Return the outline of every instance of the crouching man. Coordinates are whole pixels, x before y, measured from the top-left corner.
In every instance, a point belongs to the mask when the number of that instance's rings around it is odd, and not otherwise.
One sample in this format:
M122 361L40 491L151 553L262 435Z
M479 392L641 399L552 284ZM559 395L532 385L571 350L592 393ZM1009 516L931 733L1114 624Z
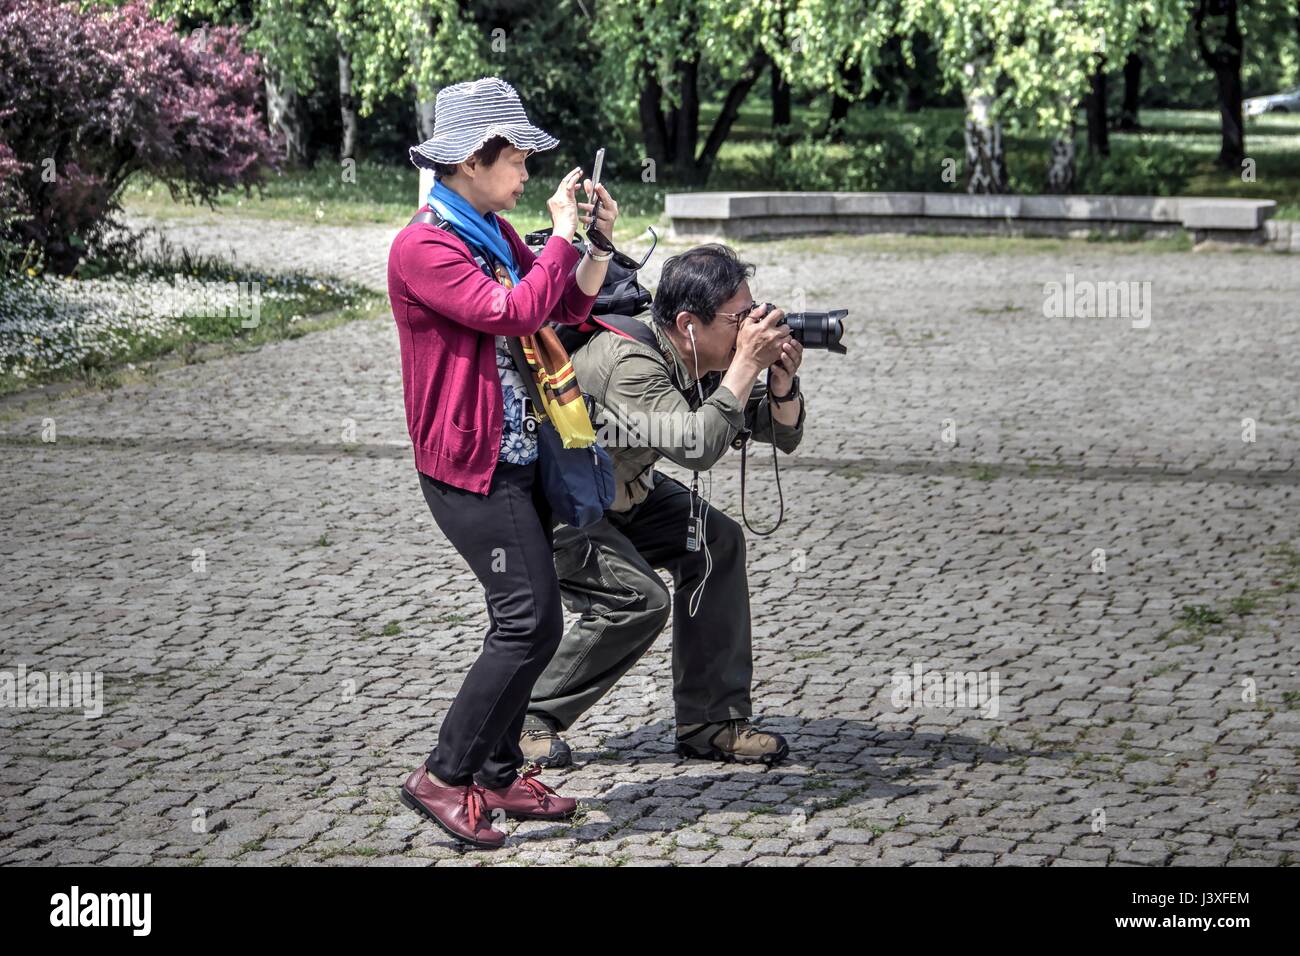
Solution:
M520 743L526 758L546 767L568 765L572 753L560 735L607 692L651 646L673 612L673 683L678 754L718 760L775 763L788 753L784 738L751 727L751 625L744 534L738 523L653 466L661 457L695 472L708 471L743 430L789 454L800 443L805 412L797 376L803 349L781 321L784 312L753 303L747 280L754 270L725 245L702 245L666 261L649 318L608 317L621 330L602 331L571 356L580 387L596 402L595 424L614 465L618 496L602 520L581 530L562 525L555 532L554 557L564 604L579 616L534 687ZM674 584L671 598L655 568L670 571ZM756 379L770 368L770 393Z

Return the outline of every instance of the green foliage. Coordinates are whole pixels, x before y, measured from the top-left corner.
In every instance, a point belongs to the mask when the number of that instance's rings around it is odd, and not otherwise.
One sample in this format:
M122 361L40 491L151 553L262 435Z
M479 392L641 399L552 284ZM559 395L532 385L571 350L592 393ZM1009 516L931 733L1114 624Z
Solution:
M501 76L517 90L531 120L561 141L555 149L529 158L530 174L548 176L555 170L567 170L577 160L588 170L597 148L606 147L606 177L626 181L640 176L640 136L624 119L636 114L635 99L609 89L593 79L594 67L602 60L602 44L597 41L592 21L567 4L546 4L521 9L505 20L483 22L481 29L502 29L486 72Z
M529 171L542 178L606 145L608 174L632 195L683 187L671 169L659 169L657 182L639 183L645 152L638 100L650 80L660 85L665 110L681 104L682 63L697 60L703 131L714 125L724 93L759 50L782 70L797 109L812 102L815 114L785 151L774 148L765 75L740 109L759 118L763 147L748 144L744 118L732 128L711 178L715 188L950 189L936 174L944 158L962 159L961 131L966 108L1003 130L1013 191L1041 192L1051 140L1083 122L1078 108L1094 69L1103 64L1110 78L1111 116L1117 115L1125 56L1135 50L1144 57L1142 122L1150 123L1148 104L1168 101L1214 109L1214 84L1196 46L1185 0L882 0L865 5L859 0L638 0L533 6L519 0L466 4L451 0L268 0L154 0L154 7L177 12L187 27L211 21L244 23L271 70L299 84L317 147L327 145L338 130L337 49L344 46L353 56L354 88L362 118L360 156L405 166L405 145L414 141L413 103L449 83L498 74L517 87L532 119L562 140L559 149L535 157ZM1240 191L1241 185L1186 157L1202 147L1131 142L1116 137L1111 160L1080 156L1075 191L1170 193L1189 186L1198 192ZM1249 92L1264 92L1300 83L1300 37L1293 3L1272 0L1241 5L1246 58L1242 72ZM912 116L897 130L870 129L837 149L819 141L832 91L859 102L850 118L874 117L877 102L901 103L917 81L926 87L914 103L964 102L941 130L927 117ZM1291 166L1260 155L1261 180L1248 192L1277 194L1285 215L1296 214L1295 190L1277 192Z
M1195 161L1183 150L1168 142L1143 137L1132 140L1113 139L1110 157L1083 154L1079 160L1075 192L1087 194L1172 196L1184 191L1195 168Z
M1188 17L1182 0L1079 0L1065 5L1058 0L901 0L903 28L926 31L937 47L942 78L947 85L960 88L980 118L1012 130L1030 129L1052 137L1073 123L1075 107L1089 89L1089 77L1100 61L1116 68L1144 36L1155 46L1180 36Z
M899 124L884 127L841 144L831 143L812 135L805 135L786 146L773 143L770 188L801 191L834 190L857 191L942 191L956 187L942 181L941 174L945 160L960 156L960 144L952 141L960 135L954 130L947 141L935 141L919 124Z

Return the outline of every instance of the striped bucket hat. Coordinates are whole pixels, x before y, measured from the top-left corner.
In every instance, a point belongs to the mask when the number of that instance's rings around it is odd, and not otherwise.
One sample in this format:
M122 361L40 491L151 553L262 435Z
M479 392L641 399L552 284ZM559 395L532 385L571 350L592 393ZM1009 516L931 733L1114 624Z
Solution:
M455 84L438 91L435 104L434 134L430 139L409 149L410 160L419 167L432 169L435 163L455 164L470 158L488 139L502 135L517 149L536 152L558 146L558 140L530 123L516 91L509 84L497 77L485 77L478 80Z

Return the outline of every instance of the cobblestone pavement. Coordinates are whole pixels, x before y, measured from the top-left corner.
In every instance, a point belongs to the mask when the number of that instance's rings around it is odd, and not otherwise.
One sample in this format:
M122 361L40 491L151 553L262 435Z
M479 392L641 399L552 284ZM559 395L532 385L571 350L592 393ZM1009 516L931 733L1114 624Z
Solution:
M0 710L0 863L324 863L1092 864L1280 864L1297 860L1300 405L1300 272L1291 258L1254 253L1176 253L1113 244L970 244L848 239L743 244L759 298L852 308L845 357L810 352L802 375L811 404L805 444L781 465L787 520L772 537L749 537L758 719L790 738L791 758L771 771L681 760L671 752L669 634L571 733L578 766L546 777L586 805L575 825L518 824L498 854L463 853L395 800L398 783L431 749L439 716L480 644L486 621L479 586L431 522L409 459L392 318L382 317L161 374L140 385L1 408L0 668L103 673L103 715L57 708ZM263 222L171 225L172 235L212 253L233 237L250 261L380 280L391 229L284 226ZM1152 319L1043 317L1044 283L1087 280L1151 282ZM973 671L978 700L907 694L899 680ZM747 510L760 528L775 516L770 456L750 457ZM711 500L739 514L736 455L715 470Z

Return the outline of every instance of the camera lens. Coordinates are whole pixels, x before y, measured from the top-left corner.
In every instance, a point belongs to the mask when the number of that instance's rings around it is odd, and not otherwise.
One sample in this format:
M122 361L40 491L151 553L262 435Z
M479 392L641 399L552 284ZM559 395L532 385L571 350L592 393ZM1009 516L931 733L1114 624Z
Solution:
M841 343L844 330L843 319L847 314L847 310L841 309L828 312L791 313L784 316L783 322L789 326L792 336L807 349L822 349L846 355L847 350Z

